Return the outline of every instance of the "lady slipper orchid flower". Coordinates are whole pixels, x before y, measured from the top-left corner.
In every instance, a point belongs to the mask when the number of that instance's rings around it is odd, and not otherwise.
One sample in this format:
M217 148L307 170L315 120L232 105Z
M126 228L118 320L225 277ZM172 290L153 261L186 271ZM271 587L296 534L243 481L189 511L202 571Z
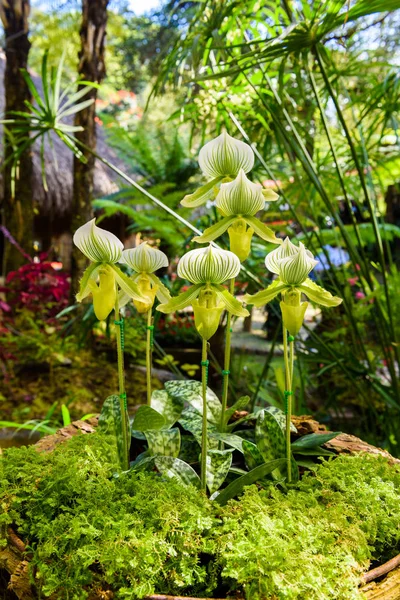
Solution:
M124 250L120 262L126 264L135 272L130 278L138 287L141 292L149 298L147 302L136 300L132 301L139 313L146 313L153 305L156 296L163 303L170 301L170 294L168 290L154 273L160 268L167 267L169 263L166 255L161 251L151 246L146 242L142 242L135 248ZM123 290L120 294L119 301L121 307L126 305L131 298Z
M246 295L244 299L247 303L261 306L268 303L278 295L283 295L280 304L284 325L291 335L296 336L302 325L308 302L301 302L301 293L305 295L313 302L326 307L336 307L342 302L341 298L334 296L328 291L314 283L308 276L317 263L312 254L301 242L298 248L287 237L281 246L267 255L265 261L266 267L272 272L279 276L268 288L253 295Z
M203 339L208 340L217 330L222 312L225 308L232 314L238 316L248 316L248 312L238 300L234 298L222 284L228 280L237 276L240 270L240 261L234 253L210 246L193 250L185 254L178 263L178 276L193 284L188 290L164 304L159 305L157 309L164 313L176 312L192 304L193 307L196 327Z
M194 208L204 204L213 194L214 189L222 180L230 181L236 177L242 169L245 173L249 172L252 168L254 164L254 154L252 148L247 144L230 136L225 131L221 135L207 143L200 151L199 156L199 165L205 177L212 180L205 185L198 189L195 193L185 196L181 203L183 206Z
M113 234L96 226L94 218L76 230L72 241L91 262L89 266L85 271L80 282L80 290L76 297L78 303L92 293L95 316L100 320L106 319L115 306L117 290L117 285L131 298L138 301L147 301L147 296L140 291L137 285L128 278L115 264L122 258L123 243Z
M240 169L239 173L234 181L222 184L216 199L217 208L224 218L204 231L202 235L194 238L195 242L202 243L213 241L227 230L230 238L230 250L236 254L242 262L249 256L251 246L251 240L254 233L266 241L276 244L281 243L272 230L266 226L255 216L260 210L264 209L266 200L275 201L279 196L271 190L263 190L261 184L252 182L247 178L244 170Z

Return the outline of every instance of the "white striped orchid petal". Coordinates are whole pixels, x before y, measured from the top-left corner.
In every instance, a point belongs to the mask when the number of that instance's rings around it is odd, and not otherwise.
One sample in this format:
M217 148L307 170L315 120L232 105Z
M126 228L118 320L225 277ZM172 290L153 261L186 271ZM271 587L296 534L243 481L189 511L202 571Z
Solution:
M278 274L280 273L279 262L281 259L289 257L294 255L299 252L299 247L295 245L290 241L289 237L286 237L282 244L277 248L268 254L265 259L265 264L268 270L273 273ZM314 258L310 251L306 250L307 255L311 258Z
M235 180L231 182L221 184L220 190L216 199L216 205L223 216L240 215L246 215L253 216L265 207L265 199L262 190L261 184L251 182L247 177L244 170L240 169L239 173Z
M124 250L122 254L122 258L120 262L125 263L138 273L153 273L163 267L167 267L169 263L166 255L158 249L151 246L146 242L142 242L135 248Z
M198 160L200 168L205 176L209 179L220 177L236 177L240 170L243 169L245 173L249 172L252 168L254 164L254 154L252 148L247 144L230 136L225 131L221 135L207 143L200 151Z
M88 259L95 263L103 263L114 264L118 262L122 256L123 244L115 235L110 232L100 228L95 225L95 219L92 219L77 230L73 237L73 242Z
M240 262L237 256L232 252L213 247L210 245L207 247L193 250L188 252L180 259L177 270L178 276L189 281L194 284L211 283L220 284L237 276L240 270Z
M302 284L307 279L308 275L318 262L313 258L301 242L297 253L282 259L278 260L279 276L281 281L289 285L294 286Z

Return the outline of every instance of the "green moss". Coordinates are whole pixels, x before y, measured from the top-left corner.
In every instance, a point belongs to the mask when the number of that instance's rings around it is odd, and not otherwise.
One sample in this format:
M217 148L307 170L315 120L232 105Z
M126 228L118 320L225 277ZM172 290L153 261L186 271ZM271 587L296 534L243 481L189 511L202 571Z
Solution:
M28 542L33 552L32 574L44 597L54 594L60 599L85 599L91 589L113 589L116 598L133 599L157 592L185 595L222 595L224 591L242 589L248 600L263 600L273 596L280 599L347 600L360 598L358 587L360 573L367 568L371 558L385 558L395 553L400 544L400 469L389 465L385 459L372 456L342 457L318 466L315 476L307 475L288 495L276 490L259 492L255 486L249 487L241 499L222 509L192 488L184 488L153 473L123 474L116 478L113 451L106 438L97 434L76 437L50 454L38 454L34 448L10 449L3 455L0 478L1 528L4 544L6 524L16 523L20 534Z

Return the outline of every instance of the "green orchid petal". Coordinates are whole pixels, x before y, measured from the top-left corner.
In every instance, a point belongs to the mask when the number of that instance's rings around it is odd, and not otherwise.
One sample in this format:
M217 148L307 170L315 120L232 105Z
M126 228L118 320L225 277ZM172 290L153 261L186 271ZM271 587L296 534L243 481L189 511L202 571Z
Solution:
M268 303L272 300L278 295L284 291L289 287L284 283L278 279L277 279L269 285L266 289L259 292L253 295L246 294L244 297L244 301L248 304L252 304L258 307L262 306Z
M157 286L156 296L161 303L166 303L170 301L171 297L170 293L168 289L161 281L157 276L153 274L148 275L154 286Z
M207 143L200 151L198 160L200 168L205 176L208 178L232 176L236 177L242 168L246 174L254 167L254 154L252 148L247 144L230 136L225 131L221 135Z
M134 300L141 302L146 302L152 299L144 295L140 290L137 284L124 273L115 265L109 265L114 272L115 278L119 286L128 296Z
M183 309L192 304L192 303L199 295L201 290L204 286L202 284L198 284L190 287L187 291L180 294L176 297L170 299L167 303L161 304L157 306L157 310L163 313L170 313L178 311Z
M219 176L215 177L211 181L199 188L193 193L185 196L181 202L183 206L191 208L195 208L202 205L213 196L214 187L220 183L224 179L224 175Z
M237 218L234 216L229 216L224 218L205 230L202 235L193 237L193 241L199 243L208 243L215 240L223 234L235 220Z
M119 307L122 308L127 305L131 298L125 291L121 290L120 289L118 296ZM140 274L136 273L132 275L131 274L130 278L132 282L137 283L137 281L140 277Z
M153 273L163 267L168 267L169 262L165 253L156 248L149 246L147 242L142 242L137 247L123 251L122 254L121 262L126 264L138 273Z
M123 244L115 235L110 232L100 228L95 225L95 219L92 219L77 230L73 237L73 242L88 259L95 263L115 263L119 261L122 255L123 248Z
M265 199L262 192L262 184L250 182L242 168L235 180L231 182L222 184L216 199L216 206L224 216L237 215L246 215L253 216L265 207Z
M194 284L204 284L209 283L216 284L220 284L237 276L240 270L240 262L237 256L231 252L210 245L207 247L193 250L187 253L180 259L177 270L178 276L189 281Z
M244 215L243 218L246 223L252 228L254 229L255 234L266 241L276 244L282 244L282 241L278 238L277 238L275 234L270 228L263 224L260 220L253 216Z
M98 263L90 265L84 272L82 277L80 281L80 288L78 293L76 296L76 301L80 302L92 293L92 284L96 282L98 275L98 273L102 265Z
M270 189L263 189L262 192L265 201L268 202L273 202L278 200L279 199L279 195L277 193Z
M308 297L311 301L323 306L328 307L336 307L342 303L342 299L338 297L334 296L329 292L323 288L319 286L310 279L306 279L302 284L297 286L298 289Z
M228 311L233 315L240 317L245 317L249 316L248 310L243 307L241 302L234 297L230 292L221 285L212 285L211 287L216 294L219 301L223 303Z

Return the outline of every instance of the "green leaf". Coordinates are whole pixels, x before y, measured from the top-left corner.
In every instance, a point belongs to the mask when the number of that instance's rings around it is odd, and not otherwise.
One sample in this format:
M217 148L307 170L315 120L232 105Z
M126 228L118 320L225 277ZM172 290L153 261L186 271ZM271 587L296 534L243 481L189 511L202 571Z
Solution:
M124 458L124 454L122 428L122 399L117 395L110 395L105 401L102 407L98 423L98 430L110 436L110 439L115 440L116 452L120 464L123 464ZM127 430L128 450L130 445L131 435L129 423L129 419L126 419L127 423Z
M285 437L279 424L272 414L265 410L261 410L258 415L255 431L256 444L262 455L265 462L276 459L286 457L286 442Z
M63 425L64 427L70 425L71 423L71 418L70 413L66 405L63 404L61 407L62 417L63 421Z
M176 428L165 430L148 430L144 432L147 439L150 455L156 455L167 456L176 458L179 455L181 442L180 430Z
M182 205L186 207L193 208L200 206L212 197L214 188L218 183L224 179L224 176L218 176L204 185L199 188L193 193L185 196L181 202Z
M342 303L342 299L338 297L334 296L329 292L323 288L319 286L310 279L306 279L302 284L296 286L299 290L305 294L311 301L323 306L328 307L335 307Z
M228 216L219 221L212 226L206 229L201 236L195 236L192 240L198 243L207 243L213 241L222 235L236 219L236 216Z
M153 408L146 405L144 405L139 407L134 418L132 425L133 430L141 432L145 432L151 430L158 430L162 429L165 425L165 420L163 416L157 411Z
M309 434L301 437L291 444L292 450L297 450L303 448L311 448L319 446L327 442L341 434L341 432L328 432L326 433L320 433L322 434L315 433Z
M163 313L170 313L178 311L192 304L192 303L198 296L203 285L204 284L197 284L190 287L187 291L180 294L176 297L172 298L166 303L161 304L156 307L157 310Z
M156 390L152 392L151 403L151 407L163 416L165 421L164 429L167 429L176 423L181 415L184 405L182 398L173 397L167 393L169 391L165 390Z
M188 403L202 415L203 413L203 407L202 386L201 382L190 380L185 381L169 381L165 383L165 388L172 397L176 398ZM214 392L208 387L206 396L207 404L207 418L210 423L220 424L222 407L220 401Z
M245 294L243 300L248 304L252 304L258 307L262 306L268 303L272 300L282 292L286 290L288 286L284 283L277 279L265 289L253 295Z
M284 412L279 408L274 406L270 406L264 409L266 410L266 411L273 415L276 420L284 433L286 430L286 416ZM297 430L293 423L291 423L290 428L292 432L297 433Z
M245 462L249 470L251 470L265 462L260 451L257 446L253 443L247 440L243 440L242 445Z
M316 447L308 448L296 448L292 449L292 450L295 455L310 456L335 456L335 453L319 446L314 446Z
M201 447L202 441L202 417L196 409L191 407L184 410L179 420L179 423L185 430L190 432ZM217 433L217 429L215 424L208 423L207 431L208 433L208 444L210 448L218 448L219 444L217 439L211 436L215 433Z
M277 459L261 465L255 468L247 474L240 477L231 483L216 496L212 497L219 504L223 506L231 499L239 495L243 491L244 487L248 486L262 479L267 475L275 471L280 471L286 464L286 459Z
M209 438L214 438L225 443L226 445L230 446L235 449L242 453L243 451L242 445L243 439L237 435L226 433L215 432L213 433L208 433Z
M224 424L227 425L230 419L236 411L240 411L246 408L250 400L250 396L242 396L230 407L225 411L224 420Z
M206 473L206 480L208 489L211 495L218 490L225 480L231 466L232 460L232 450L210 450L207 452Z
M159 472L163 475L169 478L176 479L185 485L192 485L199 489L201 486L200 478L199 477L192 467L180 459L166 456L162 457L158 455L155 459L155 464Z

